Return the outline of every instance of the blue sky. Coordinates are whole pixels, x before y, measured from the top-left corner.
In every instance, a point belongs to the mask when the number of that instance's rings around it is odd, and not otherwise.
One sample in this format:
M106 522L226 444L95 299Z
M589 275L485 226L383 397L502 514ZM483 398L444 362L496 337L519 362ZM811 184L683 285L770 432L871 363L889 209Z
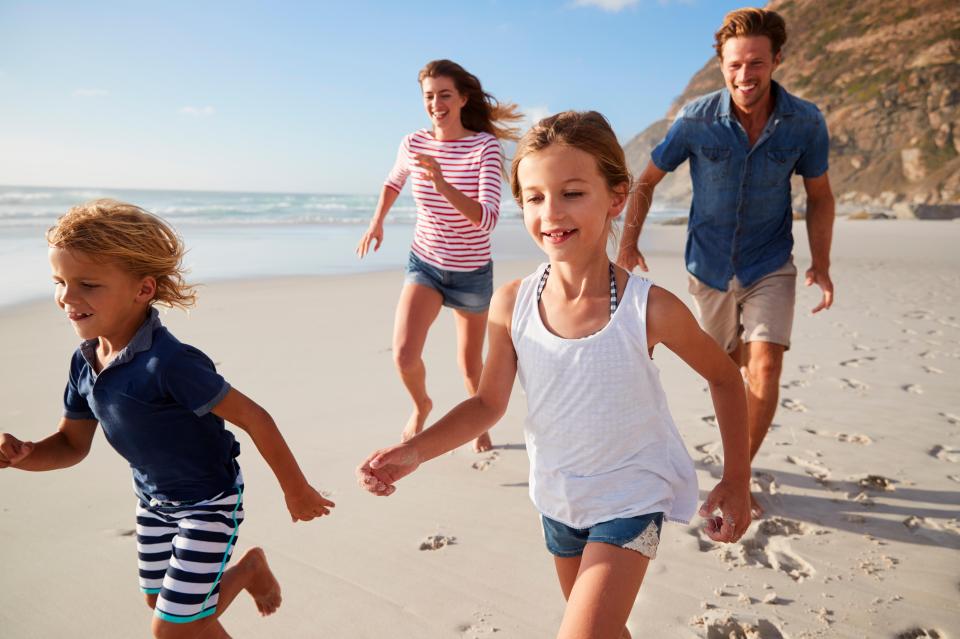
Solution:
M0 2L0 183L28 185L352 193L376 193L390 167L402 135L427 124L415 76L427 60L444 57L458 61L481 79L487 91L537 117L568 108L599 110L607 116L624 142L661 116L695 71L712 55L712 35L726 13L744 2L723 0L475 0L471 2L183 2Z

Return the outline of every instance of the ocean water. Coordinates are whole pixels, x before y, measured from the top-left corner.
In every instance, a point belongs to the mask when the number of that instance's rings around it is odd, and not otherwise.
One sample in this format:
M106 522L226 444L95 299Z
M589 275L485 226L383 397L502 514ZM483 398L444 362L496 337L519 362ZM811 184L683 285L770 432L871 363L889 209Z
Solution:
M166 219L181 234L189 250L184 262L190 270L190 281L207 282L222 279L292 275L326 274L395 269L405 264L413 233L416 211L412 197L406 192L400 196L387 217L384 242L380 250L360 261L353 252L376 206L377 195L219 192L0 186L0 307L44 297L52 292L44 233L68 208L92 199L107 197L134 203ZM523 230L521 213L505 187L500 220L493 236L494 259L515 259L540 255ZM651 211L651 221L686 214L676 210Z

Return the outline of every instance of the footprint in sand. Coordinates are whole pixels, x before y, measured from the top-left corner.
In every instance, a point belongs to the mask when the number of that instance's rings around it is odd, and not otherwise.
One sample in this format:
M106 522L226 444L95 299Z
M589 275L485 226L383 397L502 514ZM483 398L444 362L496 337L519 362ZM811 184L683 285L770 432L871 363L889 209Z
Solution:
M868 364L876 360L876 357L872 356L864 356L866 357L854 358L847 360L841 361L839 365L846 367L860 367Z
M947 639L947 635L942 631L931 629L917 627L902 631L895 635L895 639Z
M465 623L457 627L457 630L464 639L478 639L498 633L501 629L492 624L489 613L478 611L473 614L475 620L471 623Z
M829 479L830 475L830 470L817 460L809 460L792 456L787 456L785 461L800 466L809 475L821 483Z
M960 463L960 449L952 447L945 447L941 445L935 445L929 452L930 455L940 460L955 463Z
M871 351L874 349L871 347L866 345L860 344L853 344L852 346L854 351Z
M722 442L717 441L699 445L694 448L696 450L704 455L699 461L705 465L714 465L721 466L723 465Z
M819 369L819 366L816 364L803 364L798 366L798 370L802 373L811 373Z
M703 531L699 526L690 526L687 530L688 534L696 538L698 545L699 552L707 552L712 551L720 547L720 545L712 541Z
M426 537L419 547L419 550L423 551L428 550L437 550L449 545L456 545L456 537L448 536L438 534Z
M758 619L754 621L740 620L727 611L717 611L717 616L709 616L703 615L692 618L689 623L692 626L702 627L707 639L784 639L783 633L775 624L766 619Z
M785 408L794 412L807 412L807 408L801 401L790 398L785 398L781 400L780 405Z
M781 388L785 389L806 387L810 385L810 382L806 380L791 380L781 384Z
M751 491L757 491L769 495L775 495L779 493L779 485L774 475L762 472L754 472L750 482Z
M938 368L931 366L923 365L923 369L926 373L933 374L943 374L944 371Z
M834 438L841 442L854 443L864 445L872 444L872 440L869 436L862 434L851 434L839 432L834 432L822 430L808 429L803 429L808 433L825 437Z
M799 583L813 576L816 572L813 566L793 551L788 538L811 533L817 534L819 531L803 523L780 517L774 517L760 522L751 538L742 540L739 547L725 547L722 558L725 563L733 566L758 565L784 573Z
M709 415L701 417L701 421L709 426L713 427L717 427L718 423L717 419L715 415Z
M923 394L924 392L921 386L917 384L906 384L901 386L901 389L906 392L913 394Z
M960 475L948 475L947 478L955 482L960 483Z
M950 424L955 425L960 424L960 417L957 416L951 413L943 412L939 412L938 415L945 418Z
M840 380L843 384L845 389L855 390L863 392L869 389L869 386L865 383L855 379L851 378L840 378Z
M867 490L882 492L891 492L896 490L894 485L897 481L883 476L870 474L863 477L856 481L858 486Z
M491 454L484 458L471 464L471 467L476 470L485 471L489 469L497 460L499 456L499 452L494 450Z

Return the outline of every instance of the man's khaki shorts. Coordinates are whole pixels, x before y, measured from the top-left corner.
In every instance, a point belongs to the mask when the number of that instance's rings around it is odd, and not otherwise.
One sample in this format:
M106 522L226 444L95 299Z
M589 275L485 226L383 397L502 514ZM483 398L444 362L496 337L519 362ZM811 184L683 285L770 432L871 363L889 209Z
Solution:
M795 303L797 270L791 257L784 266L760 279L745 289L734 275L730 282L727 291L719 291L703 283L693 275L689 275L689 291L693 298L703 329L729 353L736 348L741 337L744 342L759 341L780 344L789 349Z

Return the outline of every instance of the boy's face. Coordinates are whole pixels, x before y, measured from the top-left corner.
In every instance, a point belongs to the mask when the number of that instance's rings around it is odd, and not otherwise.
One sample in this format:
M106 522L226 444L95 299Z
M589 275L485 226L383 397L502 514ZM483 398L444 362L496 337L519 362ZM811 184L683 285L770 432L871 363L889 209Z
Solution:
M66 314L78 336L85 340L100 337L118 339L124 336L129 339L143 321L146 307L155 292L153 278L138 278L111 262L98 262L82 251L51 247L48 252L55 289L55 302Z
M554 144L540 151L530 153L520 161L517 175L521 188L521 201L525 225L535 241L553 261L574 261L587 260L604 253L611 220L619 214L625 202L624 195L611 192L597 165L597 160L587 152L560 144Z

